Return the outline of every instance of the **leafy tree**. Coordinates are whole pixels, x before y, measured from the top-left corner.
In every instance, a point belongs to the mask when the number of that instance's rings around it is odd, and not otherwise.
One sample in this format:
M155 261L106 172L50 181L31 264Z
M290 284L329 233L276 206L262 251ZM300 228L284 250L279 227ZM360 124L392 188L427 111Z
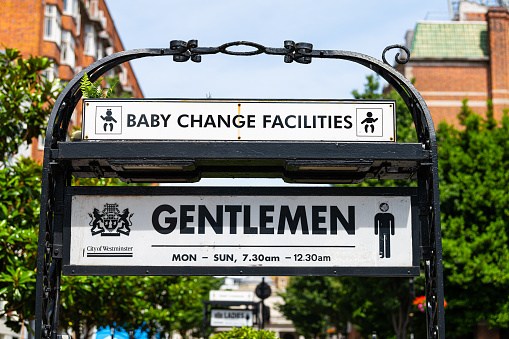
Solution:
M0 148L3 153L3 164L0 169L0 300L7 302L0 313L7 318L7 325L18 333L22 326L34 317L36 268L42 167L30 159L12 159L23 142L30 143L32 138L43 134L47 119L52 109L51 105L58 94L56 86L41 76L41 72L52 65L47 59L35 57L23 59L19 50L6 48L4 53L0 54L0 122L2 126L0 133ZM152 283L151 277L64 277L62 285L61 327L86 337L90 335L89 330L94 326L107 326L133 328L144 327L151 318L142 316L144 312L152 309L158 311L156 319L166 319L166 307L161 304L151 304L155 300L146 297ZM174 327L178 330L191 325L179 317L186 317L195 310L198 300L208 294L208 288L217 285L215 278L198 278L190 284L191 277L176 278L168 284L176 285L168 291L180 290L180 298L176 294L172 310L175 314L175 321L182 324ZM89 179L76 179L74 184L91 185L115 185L123 183L110 179L93 180ZM96 96L103 97L105 93L101 90ZM88 83L84 86L93 87L97 84ZM180 316L177 310L186 310ZM197 312L201 316L201 307Z
M21 327L34 317L35 289L35 275L38 235L37 229L40 207L40 188L41 166L29 159L11 160L23 143L30 144L33 137L39 136L44 130L45 123L51 111L51 104L58 94L55 86L41 75L41 71L51 66L51 62L46 58L36 57L23 58L20 51L16 49L6 48L0 55L0 126L0 151L3 157L0 167L0 250L0 300L7 302L0 312L0 316L6 316L6 325L15 331L20 331Z
M0 151L3 156L3 164L15 153L23 143L31 144L32 138L40 136L44 132L47 119L51 113L52 105L59 92L54 83L47 80L40 72L52 66L52 62L47 58L31 56L25 60L18 49L5 48L4 52L0 54L0 102L0 147Z
M284 300L284 304L279 305L279 309L285 317L292 321L298 332L308 338L324 337L327 327L332 326L339 328L344 328L346 323L340 313L340 309L335 307L335 301L342 297L342 292L341 287L334 278L328 277L293 277L287 287L285 292L280 294Z
M39 218L40 204L40 185L41 167L32 160L28 159L22 159L12 166L0 169L0 289L0 300L6 301L4 309L0 311L0 317L7 317L6 325L15 331L20 331L22 324L34 318L35 288L35 271L37 255L38 232L36 226Z
M453 338L470 335L479 323L486 322L493 328L509 329L509 214L509 115L505 112L500 122L495 120L492 106L489 102L485 118L473 113L466 99L458 116L460 127L441 123L437 128L441 200L445 288L447 304L447 336ZM339 278L343 293L336 305L350 315L349 320L356 324L365 336L375 329L383 337L393 337L404 338L407 322L405 318L411 308L407 281L394 279ZM374 82L369 79L366 93L355 97L381 98L368 91L378 90ZM424 329L424 314L415 310L414 327ZM424 333L415 332L416 337L424 337ZM385 325L392 323L393 330ZM418 282L415 287L423 287ZM370 186L374 183L363 183Z
M407 338L408 328L410 319L409 315L412 310L412 297L410 293L408 279L398 278L344 277L340 279L344 292L341 299L338 300L337 307L350 316L349 319L357 328L362 335L367 336L375 331L382 338Z
M158 332L163 335L168 335L174 331L178 332L183 338L187 338L188 332L192 331L197 332L201 331L203 318L202 319L203 305L202 300L208 299L209 290L220 288L222 280L210 277L152 277L145 294L145 299L148 304L152 305L148 312L152 315L146 319L152 319L147 325L148 333L154 333Z
M461 128L441 123L438 128L440 181L441 187L441 210L443 235L444 273L446 281L445 291L448 304L447 315L448 336L453 337L471 333L478 322L488 322L491 327L500 328L509 328L509 195L509 117L505 112L500 122L494 120L491 102L485 117L474 114L468 106L466 99L458 116Z

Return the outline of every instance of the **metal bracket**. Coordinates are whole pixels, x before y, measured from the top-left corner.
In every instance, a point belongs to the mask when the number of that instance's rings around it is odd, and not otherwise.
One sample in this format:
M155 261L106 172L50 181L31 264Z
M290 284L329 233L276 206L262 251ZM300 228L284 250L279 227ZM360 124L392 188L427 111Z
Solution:
M432 259L433 253L434 253L431 247L429 246L421 246L421 260L428 260Z
M55 259L62 259L63 257L63 245L59 245L55 244L53 246L52 257Z

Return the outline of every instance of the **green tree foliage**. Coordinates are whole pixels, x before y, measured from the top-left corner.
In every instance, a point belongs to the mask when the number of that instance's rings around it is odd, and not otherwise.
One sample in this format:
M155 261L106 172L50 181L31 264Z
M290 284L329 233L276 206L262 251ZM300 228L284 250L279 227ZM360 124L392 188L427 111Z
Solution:
M495 121L492 105L488 101L488 111L484 117L474 114L465 100L458 116L460 126L456 127L445 123L439 124L437 131L439 158L440 190L443 245L447 332L447 338L458 338L470 335L474 332L477 324L486 322L493 328L509 329L509 140L509 116L505 112L501 121ZM343 310L349 315L348 320L357 325L363 335L368 336L374 329L383 338L404 338L408 319L406 315L411 310L415 312L414 325L416 338L424 338L425 314L411 308L407 279L385 278L338 278L341 290L336 296L335 307ZM377 92L376 82L369 78L365 94L355 93L357 98L377 99L382 97ZM422 295L422 276L416 283L416 295ZM326 314L335 309L330 307ZM292 299L286 298L288 302L293 303ZM296 297L300 291L295 290Z
M335 278L327 277L300 277L292 277L286 291L280 295L284 300L284 304L279 305L279 309L286 318L292 321L299 333L307 338L316 338L324 336L328 327L333 327L340 329L346 327L345 317L340 314L339 309L335 306L335 302L342 297L342 289Z
M250 327L242 327L240 328L234 328L228 332L224 332L213 335L210 339L276 339L275 332L266 330L256 330Z
M41 75L41 71L51 67L52 63L48 58L36 57L23 58L20 51L16 49L6 48L0 55L0 127L0 151L3 156L4 163L17 152L19 147L25 142L30 145L32 138L40 136L44 132L47 119L51 111L53 103L59 92L54 84Z
M34 317L36 266L38 236L37 227L40 210L40 188L41 166L28 159L22 159L13 165L0 169L0 300L6 301L4 309L0 310L0 317L7 316L7 325L15 331L19 331L23 322L30 320Z
M35 288L35 274L37 252L39 209L40 211L40 188L41 166L29 159L12 160L12 156L16 154L20 146L24 143L30 144L32 139L42 134L47 119L51 111L51 105L58 94L55 84L41 76L41 72L52 65L48 58L32 57L24 59L18 49L6 48L0 55L0 136L0 151L3 156L0 171L0 299L6 302L5 306L0 312L0 316L6 316L7 320L6 324L15 331L20 331L22 324L34 318Z
M445 288L445 294L448 305L446 314L448 331L450 338L471 332L478 322L488 322L491 327L509 328L509 148L509 117L505 112L501 121L494 121L491 103L485 118L473 113L465 100L459 116L461 128L441 123L438 128L440 181L441 189L441 214L442 218Z
M116 81L111 83L111 85L109 81L106 82L111 86L109 88L103 89L101 84L104 79L100 78L92 84L86 72L81 80L81 86L82 94L83 98L109 98L115 90Z
M338 279L343 289L342 297L338 299L336 307L342 309L345 313L349 315L349 321L353 323L361 334L366 337L376 331L381 338L388 338L407 339L408 327L410 319L409 315L412 309L412 299L408 279L401 278L363 277L344 277Z
M145 318L147 322L146 326L148 334L159 333L164 336L169 334L174 331L179 333L183 338L187 338L187 334L191 331L195 336L199 336L202 328L203 314L203 305L202 300L207 300L209 291L220 287L222 280L209 277L187 277L154 277L150 278L150 284L146 285L144 300L151 305L147 312L151 314Z
M100 277L64 277L62 285L62 301L60 317L60 326L70 334L82 335L86 338L92 335L90 329L108 327L116 329L132 330L141 329L151 337L157 335L161 337L167 337L173 332L179 332L185 339L189 331L201 331L203 305L201 300L208 299L209 290L219 288L221 280L209 277L124 277L102 276Z
M42 134L52 108L51 104L58 94L53 84L41 77L40 72L52 65L47 59L32 57L24 60L18 50L7 48L0 56L0 122L0 147L4 157L0 172L0 300L7 302L0 312L0 317L6 316L8 326L19 333L21 326L34 318L36 268L42 167L31 159L13 158L22 143ZM141 328L152 334L172 331L185 332L193 328L201 328L202 299L206 299L211 288L217 288L220 280L209 277L194 278L190 277L64 277L62 281L60 324L62 329L88 337L93 326L107 326L130 329ZM112 179L74 179L73 185L115 185L124 184ZM94 97L104 97L112 94L112 90L104 91L97 83L85 82L83 88L87 88L88 94L95 93ZM159 301L156 296L165 292L167 296Z

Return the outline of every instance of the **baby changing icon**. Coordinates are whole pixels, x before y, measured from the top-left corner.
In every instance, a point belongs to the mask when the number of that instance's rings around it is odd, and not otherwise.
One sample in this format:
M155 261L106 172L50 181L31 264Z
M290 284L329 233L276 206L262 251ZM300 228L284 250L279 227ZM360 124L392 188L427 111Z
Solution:
M98 106L96 110L96 134L122 134L122 124L121 117L122 119L121 107L102 107Z
M358 108L356 112L357 126L357 137L383 137L383 110L380 108Z
M102 116L101 114L101 119L105 121L104 125L103 126L104 132L106 132L109 126L109 132L113 131L113 123L118 123L112 115L114 115L109 107L106 112L106 116Z

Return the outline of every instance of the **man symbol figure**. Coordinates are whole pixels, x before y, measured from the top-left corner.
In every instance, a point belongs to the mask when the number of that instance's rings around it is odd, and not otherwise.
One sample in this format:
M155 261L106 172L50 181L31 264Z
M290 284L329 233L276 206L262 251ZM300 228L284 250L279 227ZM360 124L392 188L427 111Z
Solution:
M377 118L372 118L373 115L372 112L368 112L367 115L367 116L361 123L361 124L365 124L365 132L368 133L368 128L371 127L371 133L374 133L374 130L375 128L373 123L377 121L379 119Z
M379 207L383 213L379 213L375 215L374 224L375 222L375 235L379 235L379 252L380 258L390 258L390 236L395 234L394 220L394 216L390 213L386 213L389 209L389 205L386 203L381 203Z
M103 127L105 132L106 132L107 128L108 124L110 128L110 132L113 131L113 123L110 121L117 123L117 122L112 115L112 113L111 109L107 109L106 113L106 117L105 117L101 115L101 119L102 119L107 122L105 122Z

